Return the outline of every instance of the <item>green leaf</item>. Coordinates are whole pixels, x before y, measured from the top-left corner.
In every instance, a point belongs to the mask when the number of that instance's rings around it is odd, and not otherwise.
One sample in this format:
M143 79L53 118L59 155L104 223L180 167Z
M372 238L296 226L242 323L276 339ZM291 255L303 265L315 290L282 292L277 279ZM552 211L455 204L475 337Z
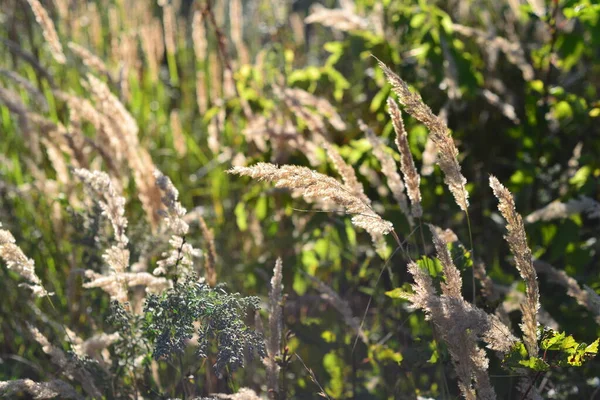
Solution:
M518 363L521 365L531 369L535 371L548 371L550 366L543 360L539 358L536 357L532 357L527 360L522 360Z
M334 97L337 101L341 101L343 94L343 90L350 88L351 85L341 73L333 68L328 68L323 71L330 78L334 85L334 91L333 93Z
M326 66L332 66L337 63L342 55L343 55L344 45L342 42L328 42L324 44L323 48L331 54L326 61Z
M370 110L371 112L375 112L380 109L382 105L386 100L388 96L390 91L390 87L389 85L385 85L373 98L370 105Z
M305 270L309 273L314 273L316 270L319 264L319 260L314 250L306 250L302 252L301 257L302 264L305 266Z
M236 217L236 222L239 229L243 232L247 230L248 229L248 225L246 208L246 204L242 203L238 203L238 204L235 208L234 212Z
M543 81L539 80L534 80L529 82L530 88L539 93L543 93L543 90L544 86Z
M323 359L323 365L328 374L330 375L331 379L329 383L326 388L327 393L334 398L341 398L344 390L344 377L343 373L344 361L333 351L326 354Z
M585 348L585 353L588 354L597 354L598 352L600 342L600 338L597 339Z
M314 82L319 80L321 76L321 69L313 66L311 66L304 69L295 70L291 72L288 79L290 84L291 85L299 81L307 81Z
M578 189L580 189L587 181L592 172L591 167L592 166L587 165L582 167L581 167L569 181L569 183L573 185Z
M429 347L432 351L432 353L430 357L427 361L427 363L432 364L436 364L439 358L440 358L440 354L437 342L434 340L432 340L429 345Z
M426 256L423 256L421 259L417 260L417 265L427 271L428 271L429 275L434 278L442 275L443 268L441 264L437 258L433 259Z
M519 366L521 361L527 358L528 354L527 350L522 342L517 342L511 349L509 353L507 353L503 360L503 364L507 367L511 368L515 368Z
M577 348L578 344L575 340L572 335L568 335L570 336L565 337L561 344L560 343L560 348L565 351Z
M410 293L406 291L402 288L395 288L395 289L385 292L385 295L391 298L396 299L406 299L408 295L410 297Z
M284 56L286 63L287 64L291 65L293 63L294 59L294 52L290 49L286 49L284 52Z
M305 294L308 286L306 280L306 279L301 273L297 272L294 274L294 278L292 287L295 292L299 295L301 296Z
M259 221L261 221L265 219L268 213L268 200L267 196L265 196L261 195L257 200L256 204L254 209L256 217Z
M418 28L424 24L426 18L426 14L424 13L419 13L415 15L411 18L410 25L413 28Z
M350 246L350 248L354 248L355 245L356 247L357 240L356 235L356 231L354 227L349 219L345 219L345 230L347 239Z
M559 101L553 108L553 113L555 117L559 120L565 119L574 117L573 116L573 111L570 104L568 102L564 101Z
M391 362L400 365L403 359L402 354L382 345L372 345L370 350L372 350L374 355L376 359L386 364Z
M517 170L510 178L510 182L515 185L528 185L533 183L534 179L534 177L525 172L521 170Z
M565 334L564 332L562 333L554 334L553 336L548 339L543 340L541 346L542 350L557 350L561 348L561 345L565 338Z
M321 338L323 339L328 343L332 343L336 341L336 335L334 332L327 330L323 332L322 331Z

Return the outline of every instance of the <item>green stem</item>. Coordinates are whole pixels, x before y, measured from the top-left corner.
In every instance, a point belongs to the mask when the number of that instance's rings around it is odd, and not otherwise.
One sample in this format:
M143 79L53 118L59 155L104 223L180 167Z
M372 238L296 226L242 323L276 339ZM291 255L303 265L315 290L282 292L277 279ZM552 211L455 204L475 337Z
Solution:
M171 83L174 87L179 85L179 78L177 68L176 58L175 53L172 53L168 52L167 55L167 60L170 77Z

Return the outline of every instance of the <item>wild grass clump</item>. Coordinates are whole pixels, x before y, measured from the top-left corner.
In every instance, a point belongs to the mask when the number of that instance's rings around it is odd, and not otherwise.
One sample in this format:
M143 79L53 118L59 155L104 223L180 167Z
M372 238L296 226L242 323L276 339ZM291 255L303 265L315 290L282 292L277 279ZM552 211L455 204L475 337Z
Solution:
M594 398L600 391L597 370L600 277L596 273L599 206L597 120L600 113L595 90L599 10L582 1L517 4L494 2L476 7L469 2L344 1L334 6L231 0L158 1L106 0L67 1L9 0L0 12L0 291L0 397L141 399L146 398L225 399L373 398L560 399Z

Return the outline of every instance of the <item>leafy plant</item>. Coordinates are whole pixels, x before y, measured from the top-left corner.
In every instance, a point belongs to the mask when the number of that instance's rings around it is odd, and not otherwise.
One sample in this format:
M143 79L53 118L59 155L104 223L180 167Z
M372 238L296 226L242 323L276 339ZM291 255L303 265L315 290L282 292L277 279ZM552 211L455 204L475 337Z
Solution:
M244 366L245 355L257 354L262 357L266 357L264 341L263 337L247 326L243 321L246 310L255 311L259 309L260 299L256 297L241 297L238 293L228 294L222 285L212 288L199 280L194 276L190 276L162 294L148 296L144 306L144 336L154 345L152 354L155 359L167 359L178 353L182 353L195 332L198 336L197 355L203 358L208 357L213 347L217 349L216 360L214 365L215 371L220 372L228 365L234 370L238 367Z
M570 335L567 336L564 332L556 332L550 328L540 327L540 348L543 352L542 356L529 357L522 343L518 343L505 357L503 361L505 366L514 370L525 367L537 372L542 372L559 367L579 367L596 356L600 339L597 339L589 345L585 343L579 343Z

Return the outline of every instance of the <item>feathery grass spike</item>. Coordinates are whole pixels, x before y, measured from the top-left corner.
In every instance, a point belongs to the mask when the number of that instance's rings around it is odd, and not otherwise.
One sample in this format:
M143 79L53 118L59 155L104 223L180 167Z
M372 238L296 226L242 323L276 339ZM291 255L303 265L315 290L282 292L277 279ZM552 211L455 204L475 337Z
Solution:
M79 395L75 389L68 383L59 379L55 379L45 382L36 382L30 379L16 379L18 380L0 381L0 393L3 397L16 396L27 393L36 399L44 399L60 397L66 399L83 399L83 396Z
M60 64L66 64L66 58L53 22L52 21L46 10L38 0L27 0L31 8L37 22L41 26L44 38L49 46L53 58Z
M282 328L282 307L281 303L282 297L282 270L283 266L281 258L278 258L273 271L273 276L270 283L271 287L269 293L269 304L268 308L269 314L269 338L267 342L267 357L264 361L267 371L267 382L269 390L278 393L278 380L280 368L275 359L280 355Z
M263 181L274 182L277 187L290 189L302 194L307 201L317 198L330 201L334 204L344 208L346 213L354 215L351 220L353 224L366 230L374 240L393 231L393 225L388 221L383 219L377 214L349 188L333 178L316 172L305 167L290 165L277 166L269 163L258 163L253 166L247 167L235 167L229 170L229 173L246 176Z
M346 163L337 150L333 146L333 145L324 139L320 142L325 149L334 166L342 178L345 186L349 187L353 192L357 196L368 205L370 205L371 201L364 193L364 187L357 178L354 169Z
M496 394L491 386L487 372L489 361L484 350L477 345L478 337L493 343L495 340L488 337L491 333L489 328L495 325L493 317L469 304L460 296L446 295L438 296L429 273L413 262L409 262L408 269L416 282L412 285L413 293L405 296L412 302L412 308L419 308L425 311L428 319L432 320L437 327L440 335L447 345L459 380L458 385L465 399L496 399ZM477 381L477 386L471 383Z
M450 131L442 119L435 115L431 110L423 101L419 94L411 92L407 84L396 74L382 62L378 60L380 66L384 72L393 90L397 95L400 103L405 106L407 112L426 126L429 130L431 134L431 138L437 147L438 155L437 163L445 174L444 181L449 188L453 195L457 204L466 213L469 205L468 198L468 193L465 186L467 181L461 172L461 168L457 159L458 151L450 134Z
M0 259L4 260L8 268L27 280L32 284L20 284L32 290L34 295L38 297L46 296L48 293L43 287L40 279L35 272L34 260L27 258L19 246L14 243L16 242L10 231L2 229L0 229ZM2 227L1 222L0 227Z
M372 130L363 122L359 120L359 127L365 134L373 149L373 153L381 165L381 172L385 175L388 185L402 212L406 217L410 225L413 226L414 222L408 206L408 202L405 193L404 194L405 186L403 180L398 172L396 163L392 156L385 150L386 146L380 138L376 136Z
M214 234L212 230L213 229L209 229L202 215L198 215L198 219L201 231L204 238L205 243L204 248L205 246L204 258L205 256L205 278L207 283L213 288L217 283L216 262L217 255L214 238Z
M447 247L447 242L442 237L438 235L435 225L428 224L430 230L432 235L432 239L437 253L437 256L443 268L446 282L442 283L442 290L445 295L459 299L462 299L461 289L462 287L462 279L459 271L456 267L453 261L450 253Z
M411 209L413 217L418 218L422 216L420 185L420 176L417 172L410 148L406 131L402 119L401 112L396 103L392 98L388 98L387 103L389 112L396 135L395 141L401 156L401 170L403 174L408 196L411 203Z
M500 183L496 177L490 176L489 181L495 195L499 201L498 208L501 213L507 222L506 226L507 232L505 238L515 258L515 263L518 270L526 285L526 300L522 307L523 321L521 325L524 335L524 341L530 357L536 357L538 353L537 334L537 314L540 306L539 299L539 289L537 279L537 275L532 262L532 254L527 244L527 240L522 217L516 212L514 200L512 194Z

